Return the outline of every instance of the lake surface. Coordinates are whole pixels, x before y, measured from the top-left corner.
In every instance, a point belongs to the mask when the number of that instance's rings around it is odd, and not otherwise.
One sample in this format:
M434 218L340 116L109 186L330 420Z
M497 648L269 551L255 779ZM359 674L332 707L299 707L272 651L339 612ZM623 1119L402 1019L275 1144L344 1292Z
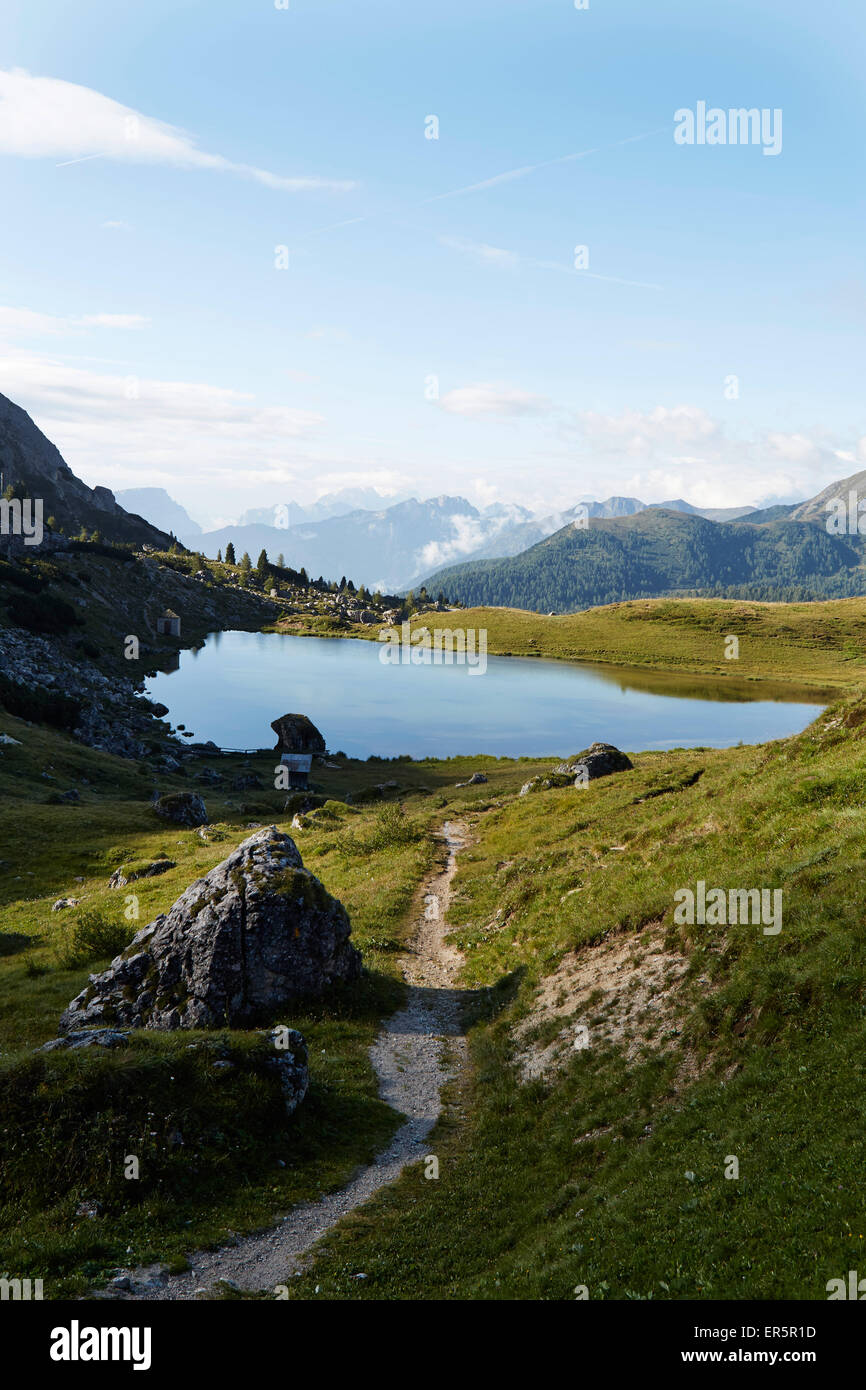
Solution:
M272 720L288 712L307 714L324 735L328 748L354 757L408 755L417 758L480 754L503 756L569 756L599 739L631 751L697 746L722 747L788 736L805 728L823 706L787 698L784 690L773 690L774 698L752 699L744 686L701 678L543 660L488 656L485 674L471 674L467 665L383 665L379 643L353 639L324 639L242 632L212 634L202 649L181 652L178 669L149 679L148 694L168 707L173 724L183 723L198 739L234 749L273 747Z

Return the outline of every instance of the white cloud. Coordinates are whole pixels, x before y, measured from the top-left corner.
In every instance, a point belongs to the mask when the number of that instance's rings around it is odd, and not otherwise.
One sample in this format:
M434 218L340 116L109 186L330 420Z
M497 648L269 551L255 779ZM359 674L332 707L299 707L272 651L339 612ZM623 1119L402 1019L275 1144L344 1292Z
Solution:
M648 412L627 410L618 415L607 415L594 412L577 412L572 419L579 431L595 448L633 455L650 453L660 447L681 447L696 444L703 444L721 437L721 425L699 406L678 405L673 407L658 406Z
M128 377L82 369L46 355L21 352L14 354L7 350L0 359L0 391L24 407L78 475L90 484L103 483L115 488L148 484L182 491L188 505L207 506L216 490L225 498L234 493L248 501L250 486L292 483L297 475L296 449L325 423L321 414L287 407L262 405L249 394L203 383Z
M493 416L535 416L549 413L552 404L548 398L515 388L504 387L489 383L479 383L449 391L440 400L441 408L449 413L471 418L483 418Z
M103 313L69 316L50 315L25 308L0 305L0 337L35 337L64 335L91 328L137 329L148 325L151 321L147 317L135 314L113 314Z
M481 263L501 269L514 269L520 264L520 258L518 254L510 250L451 236L439 236L438 240L440 244L448 248L471 256Z
M270 188L293 192L315 189L344 191L355 186L353 182L310 177L287 177L200 150L190 134L157 118L149 117L90 88L56 78L35 76L22 69L0 71L0 153L28 158L52 158L66 164L97 158L140 164L162 164L179 168L228 172L248 177Z
M491 531L491 527L483 523L479 518L456 514L451 519L455 534L450 540L434 540L423 546L416 555L417 572L438 568L471 553L479 548Z

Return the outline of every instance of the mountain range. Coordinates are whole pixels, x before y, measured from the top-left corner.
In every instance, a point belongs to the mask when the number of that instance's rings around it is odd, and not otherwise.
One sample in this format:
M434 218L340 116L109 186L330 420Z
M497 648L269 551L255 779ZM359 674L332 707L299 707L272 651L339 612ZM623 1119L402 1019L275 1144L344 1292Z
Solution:
M625 516L592 519L583 527L570 522L546 538L514 556L474 560L438 570L425 581L430 591L444 590L450 599L468 606L504 606L551 612L567 612L603 604L647 597L706 595L773 600L846 597L866 593L866 535L829 533L827 527L827 502L866 485L866 472L832 485L806 503L754 513L732 522L714 521L693 513L653 507Z
M325 496L306 509L293 502L245 511L238 523L209 531L171 527L185 544L213 558L231 541L238 555L246 551L254 558L264 548L272 559L282 553L290 565L327 578L351 573L370 588L391 591L418 587L434 571L451 562L517 555L583 514L595 519L632 515L649 508L642 500L628 497L611 497L601 502L587 499L564 511L536 515L520 504L495 503L480 509L463 497L410 498L376 507L354 505L359 499L382 498L372 490L350 489ZM680 498L663 504L649 504L695 515L706 515ZM176 517L155 500L151 515L166 527ZM705 514L724 518L743 515L749 508L734 508ZM138 506L142 493L133 494Z
M649 505L630 497L611 497L601 502L587 499L566 510L538 516L519 505L498 503L479 509L462 497L410 498L375 509L353 505L383 498L371 488L326 495L296 523L279 527L252 520L206 533L162 488L127 489L116 496L106 487L90 488L74 475L56 448L20 407L0 394L0 481L20 495L43 499L44 516L69 535L98 531L101 540L167 548L173 532L185 545L214 557L231 540L239 557L246 549L254 559L263 548L274 561L281 553L289 565L332 580L344 574L373 589L395 592L425 583L431 592L444 591L452 601L562 612L634 598L686 594L777 599L840 597L866 593L866 536L827 529L828 506L832 501L866 493L866 470L836 482L804 502L757 509L700 510L682 499ZM314 509L330 513L316 520Z

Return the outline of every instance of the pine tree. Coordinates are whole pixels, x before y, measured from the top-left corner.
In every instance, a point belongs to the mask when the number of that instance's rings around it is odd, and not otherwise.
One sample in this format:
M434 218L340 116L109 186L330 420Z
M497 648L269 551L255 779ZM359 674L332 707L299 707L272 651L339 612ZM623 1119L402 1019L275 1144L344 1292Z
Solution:
M282 552L278 555L277 564L280 569L285 568L285 558Z
M221 549L222 548L218 549L217 561L218 563L222 563L222 553Z
M260 553L255 567L257 576L263 584L268 577L270 572L270 566L266 550L263 548Z
M250 556L247 552L244 552L241 558L240 565L241 572L245 577L249 575L252 567Z
M235 550L232 542L228 541L226 548L225 557L225 562L232 565L236 565L236 559Z

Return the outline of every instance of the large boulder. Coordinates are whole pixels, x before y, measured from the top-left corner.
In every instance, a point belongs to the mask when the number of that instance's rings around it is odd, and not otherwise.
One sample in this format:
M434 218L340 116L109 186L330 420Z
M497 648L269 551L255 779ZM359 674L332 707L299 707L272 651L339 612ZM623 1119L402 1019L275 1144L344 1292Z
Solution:
M626 755L609 743L595 742L587 749L577 754L566 762L559 764L548 775L538 775L522 786L520 796L546 790L563 788L569 786L582 787L592 780L630 769L634 766Z
M60 1033L102 1027L155 1029L245 1027L306 996L319 995L337 983L355 979L361 972L361 956L349 941L351 926L344 908L305 867L293 840L273 825L250 836L228 858L187 889L169 910L139 931L128 948L100 976L91 976L90 983L62 1014Z
M271 727L277 735L278 741L274 751L278 753L325 753L326 743L321 733L307 716L302 714L287 714L272 722Z
M186 791L159 796L152 805L155 814L178 825L194 828L209 823L205 803L198 794Z
M609 743L595 742L587 749L569 759L569 770L576 775L583 768L582 780L589 781L615 773L632 769L633 765L627 755Z

